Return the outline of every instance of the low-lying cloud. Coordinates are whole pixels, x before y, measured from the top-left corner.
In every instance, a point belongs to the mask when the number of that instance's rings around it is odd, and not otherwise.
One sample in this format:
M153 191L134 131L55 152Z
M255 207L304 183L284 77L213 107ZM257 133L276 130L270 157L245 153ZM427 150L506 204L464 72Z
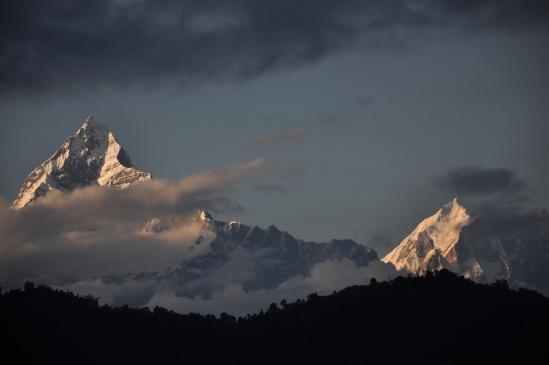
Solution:
M156 293L147 304L148 307L161 306L175 311L184 313L193 312L218 314L224 312L240 315L266 309L272 303L279 303L283 300L290 302L307 296L312 293L325 295L352 285L361 285L368 284L370 279L374 277L378 280L387 280L394 277L398 274L391 266L375 261L366 266L357 267L355 263L348 259L330 260L316 264L311 269L308 275L291 278L273 289L265 289L246 291L241 283L237 281L228 283L223 287L214 291L209 298L197 297L191 298L177 295L173 290L167 290Z
M238 203L228 198L226 193L237 184L252 179L266 167L262 160L255 160L245 164L231 166L184 178L179 181L154 180L121 189L92 186L76 190L67 195L51 193L20 210L9 209L3 202L0 206L0 282L5 286L19 285L23 280L56 283L87 278L98 275L118 274L151 270L177 263L208 251L208 235L199 224L187 224L156 234L149 234L142 228L152 219L166 220L195 213L199 209L206 209L216 212L227 212L241 209ZM201 235L203 240L196 243Z
M129 281L120 284L114 283L108 283L98 280L78 283L67 287L73 291L83 294L90 294L100 297L102 302L110 304L117 303L120 297L125 298L120 303L132 297L142 301L143 297L150 297L143 305L151 308L158 306L184 313L194 312L218 314L224 312L239 315L265 310L272 303L279 303L283 300L290 302L307 296L312 293L329 294L336 290L340 290L351 285L369 284L370 279L385 280L393 278L398 274L392 266L376 261L370 262L368 266L358 266L350 259L330 260L314 265L307 275L292 277L274 288L266 289L246 290L245 281L251 271L251 267L241 262L243 258L255 256L237 255L238 263L227 263L224 271L225 275L217 274L212 278L205 279L215 283L214 289L206 296L187 296L178 294L178 288L143 282Z

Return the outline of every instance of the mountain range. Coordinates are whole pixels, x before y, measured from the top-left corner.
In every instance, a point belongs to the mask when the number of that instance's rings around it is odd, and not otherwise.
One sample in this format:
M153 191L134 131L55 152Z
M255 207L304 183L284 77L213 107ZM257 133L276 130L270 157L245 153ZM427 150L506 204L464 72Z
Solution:
M193 297L199 295L207 298L217 288L215 277L226 274L234 262L245 262L244 268L240 270L238 279L245 291L274 289L296 276L304 276L317 264L332 260L348 260L358 267L376 267L376 272L383 272L382 280L392 277L398 272L421 275L444 268L480 282L490 282L497 279L505 279L520 285L527 285L543 291L549 290L549 229L547 224L531 224L503 232L479 230L484 218L473 214L455 198L431 216L425 219L398 245L381 260L375 251L353 240L332 240L326 243L304 242L272 225L266 228L246 225L236 221L225 222L217 220L206 210L200 210L190 216L158 219L153 217L140 228L141 233L152 235L163 233L190 223L198 223L206 234L197 238L194 245L210 245L204 253L170 267L159 270L101 277L102 281L109 285L123 285L130 282L141 289L126 295L118 295L115 301L120 304L145 305L159 288L171 288L177 296ZM151 174L137 169L110 129L89 117L72 137L67 139L53 155L29 174L12 206L13 209L23 209L51 191L67 193L77 188L93 185L108 186L123 189L134 184L145 183L152 179Z
M176 224L185 224L191 220L200 224L203 232L208 232L213 239L208 241L204 236L199 236L194 245L209 244L209 249L206 253L161 270L103 277L102 282L106 285L139 288L126 293L119 293L113 300L113 304L130 304L134 306L146 305L159 288L172 290L179 297L194 297L209 298L214 291L222 291L227 283L238 282L245 292L274 289L294 278L306 276L315 265L330 260L350 260L358 267L370 267L386 279L394 277L396 272L390 264L381 263L376 252L362 244L349 239L338 240L333 239L326 243L308 242L298 239L272 225L266 228L245 225L237 221L224 222L214 219L210 213L200 209L193 217L186 217ZM176 229L177 225L163 225L161 229ZM157 229L156 221L151 225ZM151 229L150 222L145 229Z
M214 219L210 212L201 209L190 215L158 218L153 216L137 230L143 235L161 235L190 224L199 224L202 233L194 243L194 247L209 245L204 253L173 266L157 270L117 275L107 275L100 278L104 285L123 287L129 285L137 289L127 293L118 293L112 300L117 304L145 305L159 288L175 290L175 295L193 297L199 295L206 298L215 290L222 290L230 275L240 283L245 291L273 289L295 276L306 276L314 265L331 260L349 260L358 267L368 267L371 263L388 278L393 277L395 272L391 265L380 262L376 252L364 245L349 239L338 240L334 239L326 243L307 242L296 238L272 225L264 229L254 225L250 226L237 221L224 222ZM111 131L90 116L75 133L63 143L57 152L29 174L11 207L15 209L23 209L51 191L67 193L77 188L93 185L108 186L123 189L135 184L144 183L152 179L151 174L138 170ZM225 275L222 281L215 279L216 275ZM238 270L232 270L235 265L239 266Z

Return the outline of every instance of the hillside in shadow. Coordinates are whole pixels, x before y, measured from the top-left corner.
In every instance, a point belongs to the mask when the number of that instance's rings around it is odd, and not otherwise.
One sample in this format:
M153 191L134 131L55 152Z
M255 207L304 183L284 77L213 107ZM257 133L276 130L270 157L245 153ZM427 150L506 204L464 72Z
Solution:
M15 363L143 364L160 363L289 364L316 363L345 364L390 363L457 364L529 363L545 356L549 329L549 299L535 292L527 290L510 290L504 280L488 285L477 284L444 270L424 277L397 278L391 281L380 283L373 281L367 286L353 286L327 296L309 295L306 299L291 303L272 304L266 311L238 318L224 314L218 317L195 314L179 314L160 308L146 309L100 306L98 300L27 283L23 289L4 292L0 295L1 356Z

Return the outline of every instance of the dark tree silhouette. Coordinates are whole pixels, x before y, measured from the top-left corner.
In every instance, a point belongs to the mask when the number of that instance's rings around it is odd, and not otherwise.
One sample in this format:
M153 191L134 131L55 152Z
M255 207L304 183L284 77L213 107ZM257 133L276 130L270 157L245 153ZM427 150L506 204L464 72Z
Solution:
M503 280L490 285L477 284L444 270L424 277L400 277L388 282L371 281L370 286L353 286L328 296L314 294L293 303L272 304L267 311L238 318L226 313L218 317L193 313L183 315L158 307L153 310L100 306L95 298L81 296L27 283L22 289L0 293L0 354L3 363L108 364L194 363L253 364L365 364L369 363L444 364L478 364L537 363L545 357L549 325L549 299L525 288L513 292Z

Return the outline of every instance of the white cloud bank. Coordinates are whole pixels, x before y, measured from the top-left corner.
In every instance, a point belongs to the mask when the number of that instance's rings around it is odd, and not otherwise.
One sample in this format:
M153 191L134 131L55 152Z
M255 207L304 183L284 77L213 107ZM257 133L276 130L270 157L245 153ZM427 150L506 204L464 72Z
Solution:
M227 283L222 289L215 290L209 298L197 297L192 298L177 296L174 290L168 289L155 293L146 305L151 308L158 306L184 313L192 312L217 314L225 312L237 315L256 312L267 309L271 303L279 303L284 299L289 302L305 297L311 293L328 294L352 285L367 284L374 277L379 280L386 280L397 276L396 271L389 266L377 261L373 261L367 266L358 267L354 262L348 259L330 260L314 265L307 276L298 276L289 279L273 289L265 289L250 291L244 290L242 283L236 281Z
M398 275L392 266L376 261L370 262L368 266L357 266L354 262L348 259L324 261L313 266L307 275L291 277L273 289L245 289L247 281L253 273L253 265L256 255L250 255L241 252L212 275L206 275L198 280L203 284L211 284L211 289L207 295L192 296L179 294L184 288L165 281L144 280L140 281L130 280L120 283L112 282L108 283L102 280L82 281L64 288L83 295L90 294L99 298L101 303L115 305L132 301L144 301L144 306L152 308L158 306L182 313L192 312L218 314L225 312L237 315L256 312L267 309L271 303L279 303L284 299L289 302L305 297L311 293L328 294L352 285L368 284L372 277L380 281L391 279Z
M230 166L187 177L175 182L156 180L135 185L123 190L94 186L78 189L66 195L52 192L23 209L13 210L0 201L0 284L5 287L20 285L23 280L51 283L60 283L103 275L145 271L165 267L204 253L209 249L208 232L204 232L199 224L191 224L159 234L148 235L140 233L139 228L152 218L164 218L191 214L201 208L217 211L229 211L240 208L237 203L226 197L227 191L239 183L253 178L266 167L263 160L254 160L246 164ZM202 243L194 244L200 235L206 236Z

